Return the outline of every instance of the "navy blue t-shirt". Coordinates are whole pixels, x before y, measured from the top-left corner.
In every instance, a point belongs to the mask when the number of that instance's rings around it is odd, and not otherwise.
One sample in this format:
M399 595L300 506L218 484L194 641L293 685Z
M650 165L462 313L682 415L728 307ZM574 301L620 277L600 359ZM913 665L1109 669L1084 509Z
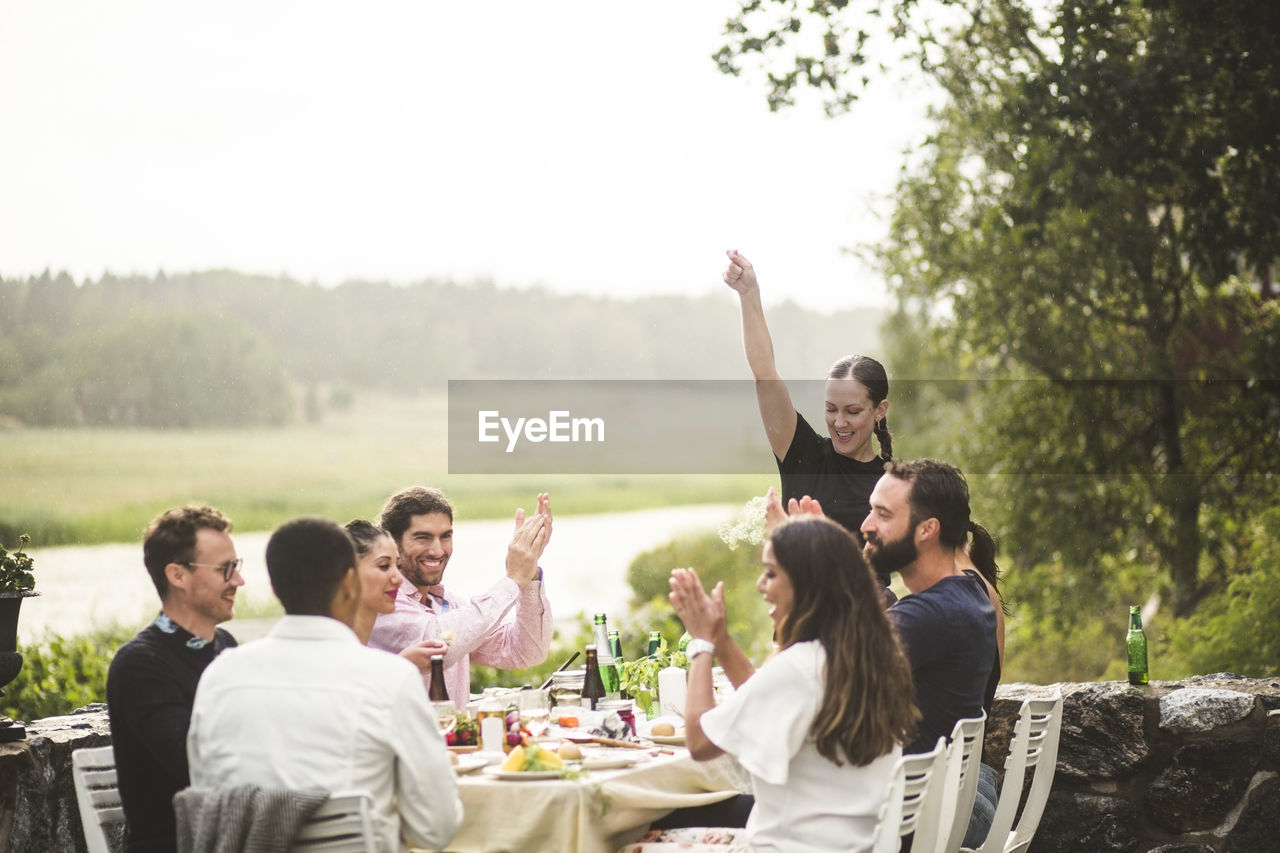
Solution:
M970 574L945 577L927 590L906 596L895 603L887 613L903 644L912 668L918 706L922 716L913 739L903 750L908 753L921 753L931 750L939 737L949 737L957 719L979 717L989 704L998 675L997 621L995 610L982 582Z

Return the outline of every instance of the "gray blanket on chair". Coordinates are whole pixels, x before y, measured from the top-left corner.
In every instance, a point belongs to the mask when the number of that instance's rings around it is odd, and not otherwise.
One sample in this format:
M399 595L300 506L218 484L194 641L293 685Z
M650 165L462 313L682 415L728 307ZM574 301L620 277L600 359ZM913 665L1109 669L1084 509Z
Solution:
M287 853L300 829L315 811L329 799L328 792L320 790L298 791L260 788L256 786L240 786L226 789L188 788L178 791L173 800L178 832L178 853Z

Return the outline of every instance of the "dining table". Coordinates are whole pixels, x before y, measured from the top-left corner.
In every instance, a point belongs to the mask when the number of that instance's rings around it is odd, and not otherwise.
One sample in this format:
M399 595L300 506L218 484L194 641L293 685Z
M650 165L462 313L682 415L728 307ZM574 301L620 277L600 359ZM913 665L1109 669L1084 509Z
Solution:
M535 853L611 853L640 837L652 822L678 808L711 804L751 790L749 774L730 756L724 755L710 761L696 762L682 746L659 750L635 750L630 766L582 771L567 778L528 778L489 769L459 776L459 793L464 809L464 822L447 849L459 853Z

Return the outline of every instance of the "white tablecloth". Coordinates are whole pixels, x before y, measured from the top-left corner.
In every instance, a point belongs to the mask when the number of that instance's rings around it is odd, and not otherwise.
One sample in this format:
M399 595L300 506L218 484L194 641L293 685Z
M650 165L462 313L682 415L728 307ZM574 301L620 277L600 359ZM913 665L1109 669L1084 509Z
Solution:
M729 755L708 762L695 762L684 749L677 749L674 755L659 755L626 769L593 771L576 780L507 781L493 778L481 772L459 778L459 791L465 811L463 826L447 850L459 853L571 853L610 853L639 837L651 822L677 808L710 804L750 790L749 776Z

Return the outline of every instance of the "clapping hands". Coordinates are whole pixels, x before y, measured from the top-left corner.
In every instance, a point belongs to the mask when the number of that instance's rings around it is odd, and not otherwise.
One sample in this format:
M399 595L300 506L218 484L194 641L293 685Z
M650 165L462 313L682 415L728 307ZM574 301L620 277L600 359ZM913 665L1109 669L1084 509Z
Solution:
M507 575L522 588L537 577L539 560L550 538L552 527L552 515L548 493L540 493L537 498L537 511L527 519L523 508L517 509L515 515L515 530L508 552L506 564Z
M706 639L716 642L726 634L726 615L722 582L716 584L710 594L705 591L695 570L684 568L672 569L669 584L671 589L669 599L689 634L695 638Z
M765 530L766 536L780 523L790 517L806 515L825 516L819 501L806 495L799 500L791 497L785 511L775 487L770 487L766 495L765 514Z

